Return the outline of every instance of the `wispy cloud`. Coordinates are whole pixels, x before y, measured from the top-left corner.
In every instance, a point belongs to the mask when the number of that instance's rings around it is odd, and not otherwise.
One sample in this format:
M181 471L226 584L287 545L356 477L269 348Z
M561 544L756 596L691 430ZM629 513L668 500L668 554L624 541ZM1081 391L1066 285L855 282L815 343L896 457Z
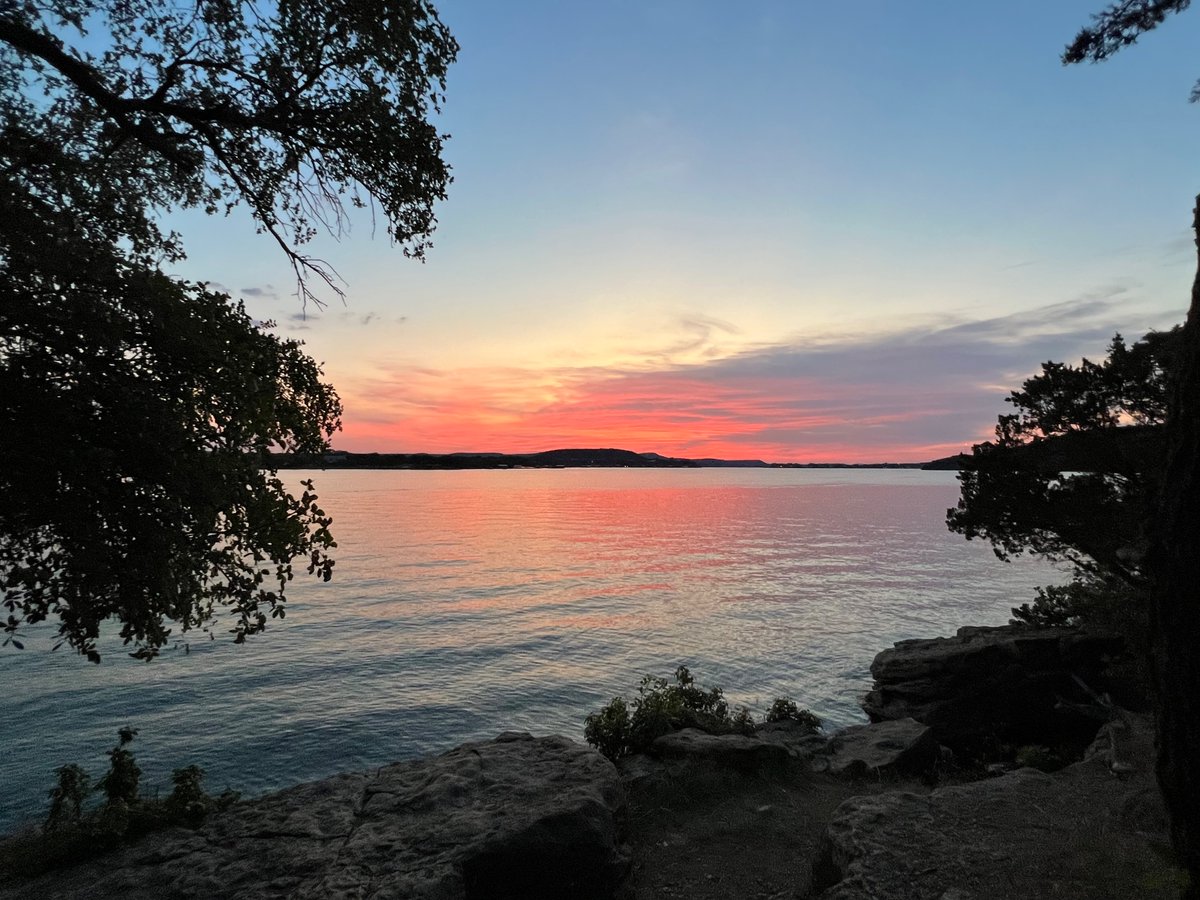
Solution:
M345 310L338 314L337 319L341 324L353 327L360 327L377 326L396 324L404 324L407 320L408 316L388 316L373 309L365 312L359 311Z
M987 437L1004 407L1003 396L1045 360L1099 356L1119 323L1120 303L1129 286L1113 283L1063 303L985 320L930 322L872 336L804 338L748 349L718 359L698 360L693 351L715 333L736 334L731 324L696 316L686 324L672 354L655 354L641 365L465 368L442 370L396 365L382 367L372 375L340 385L348 410L344 445L354 449L449 451L476 449L525 451L561 446L610 446L695 456L758 457L774 460L914 461L953 453ZM690 357L686 363L668 361L680 355Z
M278 300L279 294L273 285L268 284L261 286L253 286L240 289L241 296L257 299Z

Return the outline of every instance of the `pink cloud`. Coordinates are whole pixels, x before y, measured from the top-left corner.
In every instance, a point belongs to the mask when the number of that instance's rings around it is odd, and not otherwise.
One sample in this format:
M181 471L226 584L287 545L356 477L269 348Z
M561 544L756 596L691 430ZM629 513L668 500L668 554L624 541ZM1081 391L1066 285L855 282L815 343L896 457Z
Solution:
M1010 382L1012 372L1032 373L1045 358L1076 359L1081 353L1098 354L1116 328L1109 321L1097 322L1095 301L1089 297L1086 309L1060 305L1019 320L1014 317L813 345L797 342L762 348L724 359L649 370L587 368L492 367L437 371L399 365L370 379L352 379L340 385L348 412L337 446L357 451L428 452L482 451L529 452L562 447L612 447L690 457L757 458L773 461L913 462L953 454L989 437L997 415L1006 410L996 385Z

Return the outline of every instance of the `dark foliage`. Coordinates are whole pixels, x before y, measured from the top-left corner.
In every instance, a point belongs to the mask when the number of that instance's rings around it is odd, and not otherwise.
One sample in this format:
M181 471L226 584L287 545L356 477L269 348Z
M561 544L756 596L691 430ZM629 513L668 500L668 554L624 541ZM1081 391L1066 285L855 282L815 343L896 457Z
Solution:
M647 675L642 678L637 696L630 701L618 696L599 711L588 716L585 723L585 740L613 761L633 753L646 752L657 738L677 730L692 728L712 734L753 733L757 725L748 709L740 707L731 712L721 688L705 689L697 685L689 670L682 665L676 669L672 680ZM774 703L766 721L793 720L815 730L820 727L820 720L808 710L800 709L788 698L779 698Z
M335 288L331 269L297 249L324 227L338 233L345 226L344 208L373 204L384 214L389 234L411 254L421 256L435 224L434 203L444 198L450 175L441 155L443 139L428 118L440 106L445 75L458 47L427 0L286 0L266 7L240 0L208 0L200 4L166 4L145 0L29 0L4 5L0 17L0 120L5 144L23 179L36 184L40 200L77 214L128 241L139 261L180 254L178 238L160 233L149 212L179 206L220 212L242 203L291 258L306 297L305 275L313 271Z
M129 747L137 732L131 728L121 728L118 745L109 752L110 768L93 789L89 789L89 774L76 764L56 768L57 786L50 792L52 808L41 831L18 833L0 842L0 873L11 876L32 877L92 858L155 831L173 827L198 828L211 813L227 808L239 798L237 793L227 791L213 798L202 787L204 771L195 764L173 771L173 790L165 800L139 794L140 770ZM87 798L97 792L105 795L102 804L87 807Z
M1167 410L1164 463L1150 530L1150 539L1144 567L1149 584L1148 623L1158 752L1157 775L1171 821L1172 845L1190 874L1189 898L1200 896L1200 777L1195 762L1200 753L1200 659L1194 650L1200 639L1200 541L1200 300L1200 271L1198 267L1177 360L1175 384ZM1190 5L1189 0L1123 0L1103 10L1063 53L1064 63L1103 60L1162 23L1168 14L1183 11ZM1197 196L1192 227L1200 249L1200 200ZM1191 100L1200 100L1200 82L1192 90ZM1131 184L1136 188L1136 173L1131 173Z
M1117 334L1103 362L1082 361L1078 367L1049 361L1007 399L1017 411L999 418L996 441L976 446L960 472L961 500L946 514L949 528L967 537L987 539L1001 558L1028 552L1073 563L1080 572L1100 577L1116 577L1131 585L1144 585L1142 566L1148 540L1147 529L1157 498L1162 460L1162 427L1183 331L1177 328L1167 332L1153 332L1130 346Z
M308 273L332 281L332 270L299 250L321 227L340 232L347 206L370 205L384 213L390 235L414 256L424 252L450 175L440 156L443 139L429 121L457 47L427 2L282 2L269 7L219 0L194 6L108 0L4 3L0 10L0 408L6 426L0 438L0 584L7 613L5 643L20 647L23 624L56 621L61 639L96 662L102 622L114 618L136 657L150 658L172 639L172 628L209 630L219 609L228 607L238 643L284 613L284 592L297 558L310 574L329 579L333 538L311 485L294 497L269 468L268 451L319 453L340 424L341 403L299 343L279 339L223 294L163 275L160 266L183 256L179 236L160 229L155 216L168 209L196 207L215 214L243 203L293 261L302 298L309 298Z
M1095 62L1103 61L1121 49L1135 43L1144 33L1153 29L1164 21L1168 15L1183 11L1189 7L1191 0L1120 0L1093 17L1093 26L1083 28L1063 53L1064 65L1086 61Z

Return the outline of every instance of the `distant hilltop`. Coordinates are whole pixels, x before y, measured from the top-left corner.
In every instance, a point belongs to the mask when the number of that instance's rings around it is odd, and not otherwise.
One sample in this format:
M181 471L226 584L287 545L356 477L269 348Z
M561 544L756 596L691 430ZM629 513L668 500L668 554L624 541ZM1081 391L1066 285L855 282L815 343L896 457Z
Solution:
M561 449L525 454L514 454L483 452L474 453L464 452L446 454L362 453L335 450L320 454L270 453L272 464L279 469L313 468L454 470L462 469L581 468L704 468L708 467L777 468L874 468L919 469L929 465L925 463L887 463L865 464L831 463L770 463L757 459L729 460L710 458L693 459L662 456L656 453L642 453L611 448L607 449Z

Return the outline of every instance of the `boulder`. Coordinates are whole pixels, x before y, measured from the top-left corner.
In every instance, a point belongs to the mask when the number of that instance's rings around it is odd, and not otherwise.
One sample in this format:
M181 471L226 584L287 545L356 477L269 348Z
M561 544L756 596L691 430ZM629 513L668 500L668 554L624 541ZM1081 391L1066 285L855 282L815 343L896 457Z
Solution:
M662 759L684 760L746 772L770 768L786 766L793 756L783 744L763 740L759 737L739 734L714 735L695 729L683 729L659 737L651 744L650 753Z
M932 727L936 741L969 755L1002 743L1075 744L1082 750L1100 726L1103 714L1075 678L1091 686L1099 685L1107 659L1123 650L1121 637L1073 628L1032 628L1021 625L990 628L960 628L955 637L902 641L877 655L871 667L875 685L861 703L872 722L910 718Z
M1052 775L1027 768L993 779L939 789L927 794L896 792L851 798L839 805L830 822L813 868L811 892L824 900L943 900L947 898L1040 897L1091 898L1105 881L1105 867L1121 868L1122 884L1144 880L1146 897L1170 896L1170 880L1158 849L1166 837L1166 821L1153 779L1152 728L1145 722L1137 723L1136 750L1128 755L1131 772L1117 779L1103 758L1085 760Z
M507 733L492 741L464 745L444 754L390 765L373 773L337 776L236 805L195 831L175 830L154 835L128 848L68 870L0 889L1 898L216 898L344 898L377 897L449 900L480 898L609 898L616 892L629 865L622 843L625 799L615 767L596 752L564 738Z
M938 758L939 746L930 728L910 718L848 727L835 732L820 755L827 761L827 771L835 775L857 777L887 774L918 774L929 770Z
M804 759L810 759L816 754L824 750L827 745L829 738L818 730L809 725L792 720L784 720L759 724L755 731L755 736L762 740L784 746L792 756Z

